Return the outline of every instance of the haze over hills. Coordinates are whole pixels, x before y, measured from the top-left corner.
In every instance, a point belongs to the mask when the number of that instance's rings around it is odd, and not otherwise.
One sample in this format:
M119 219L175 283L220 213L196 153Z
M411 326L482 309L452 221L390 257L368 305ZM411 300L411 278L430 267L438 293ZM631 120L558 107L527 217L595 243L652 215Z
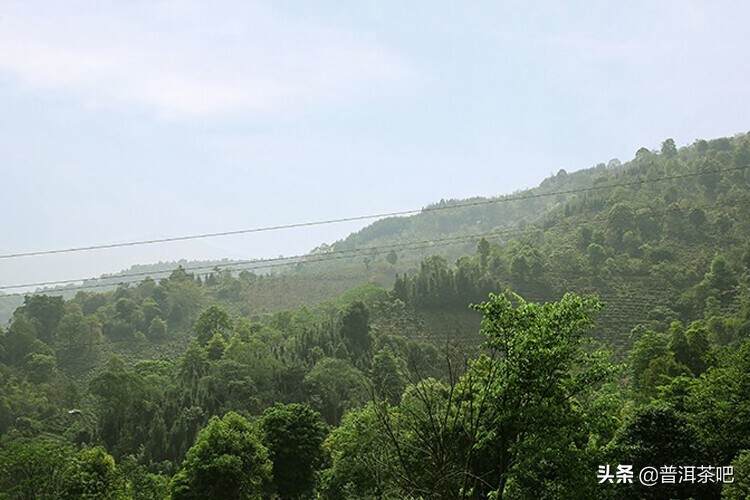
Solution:
M308 259L291 259L264 268L262 262L255 264L251 262L259 259L239 260L235 259L166 261L150 264L137 264L123 270L65 285L36 288L51 293L59 292L71 297L79 287L89 290L105 289L120 282L138 281L148 276L158 279L180 266L195 271L198 275L210 273L213 267L237 269L247 268L258 274L286 274L292 266L284 266L283 262L294 264L299 260L315 262L319 257L331 253L357 252L354 258L334 259L334 263L316 263L313 267L326 272L329 280L338 281L338 285L328 291L298 300L278 303L279 308L294 307L309 300L318 301L327 299L353 286L370 281L386 286L392 284L396 272L404 272L411 269L425 256L435 254L451 259L466 253L475 245L472 235L519 227L539 219L545 212L566 199L566 195L548 196L551 192L591 187L591 168L568 174L563 170L543 181L538 187L522 190L492 198L483 197L443 200L425 207L420 214L381 219L339 241L322 244L311 251ZM389 267L374 274L370 274L369 261L376 265L377 258L387 255L392 248L401 258ZM22 301L18 298L4 297L0 293L0 324L8 321L10 312ZM369 255L359 254L361 248L377 247ZM431 240L460 239L457 243L438 241L430 245ZM612 169L620 165L619 160L611 160L608 164ZM307 273L298 273L301 281ZM515 198L528 198L518 201L509 201ZM357 261L353 266L348 260Z
M416 215L384 218L341 240L333 243L324 243L310 252L310 256L320 256L332 252L337 253L364 247L391 246L406 243L423 243L430 240L465 236L510 227L532 221L560 200L546 197L519 202L493 202L507 197L532 195L550 192L549 178L538 187L494 198L479 197L444 201L425 207L425 212ZM197 274L209 274L215 266L235 269L248 268L257 274L282 274L290 270L285 266L276 264L266 269L250 262L259 259L239 260L235 259L203 260L182 260L134 265L126 269L62 286L53 286L41 288L48 292L61 292L70 297L80 286L90 290L107 289L109 284L115 285L121 281L137 281L149 275L155 279L163 277L178 267L194 269ZM354 267L348 265L342 259L325 269L339 277L340 285L331 292L314 298L319 301L341 292L351 286L371 279L361 261ZM458 256L472 247L473 242L463 244L449 245L439 245L430 250L423 244L415 249L408 249L402 253L402 261L393 267L402 272L419 261L421 257L434 253L450 257ZM23 299L4 297L0 293L0 323L7 322L10 313ZM392 277L384 276L375 280L384 285L392 282ZM279 307L294 307L302 302L287 302ZM443 208L456 205L470 205L463 208ZM573 179L581 177L576 173L568 176ZM570 182L567 186L575 186L581 183ZM288 259L291 264L299 259Z
M461 497L462 484L434 482L445 466L433 466L433 451L413 444L414 464L393 459L415 427L433 443L449 435L462 436L447 466L472 478L486 465L465 460L478 448L488 457L498 448L516 454L500 442L484 443L510 431L480 412L493 434L466 433L465 403L473 408L515 386L522 398L509 404L501 396L492 403L513 417L533 404L535 437L523 453L534 453L533 468L551 451L577 466L575 489L592 484L589 472L614 454L623 462L634 453L672 453L675 442L700 443L683 451L690 463L735 463L740 471L750 432L734 416L750 411L747 388L750 332L750 134L677 146L667 139L659 151L639 150L633 160L569 173L561 171L533 189L496 200L445 201L414 216L382 220L290 263L256 272L228 262L186 262L133 268L129 274L170 272L157 280L139 274L135 282L118 285L129 273L106 277L103 288L26 296L0 335L0 437L13 444L0 453L0 489L57 487L44 478L17 483L12 467L25 468L28 455L44 470L56 470L57 462L94 460L86 454L95 453L123 478L121 488L143 487L145 498L164 498L164 491L179 491L193 469L196 450L212 450L211 440L236 426L267 425L282 412L303 412L316 433L319 452L329 454L330 462L305 461L304 466L323 475L307 484L331 499L376 496L380 488L370 477L387 477L394 469L418 478L419 486L386 479L396 498L414 491L438 491L443 498ZM499 382L487 378L492 394L473 393L476 379L492 375L487 366L511 375ZM684 498L718 498L719 485L695 485ZM427 417L437 404L460 417L436 419L446 426L436 430ZM532 492L549 488L510 469L504 472ZM663 442L634 432L642 428L670 434ZM385 449L385 455L361 471L358 464ZM473 486L485 492L502 486L481 482ZM533 390L539 404L523 399Z
M562 169L544 180L536 187L492 198L478 197L466 199L442 200L426 207L416 215L383 218L341 240L316 247L305 257L256 262L241 260L178 261L136 265L122 271L56 288L69 297L76 293L77 287L84 286L88 290L106 289L120 282L137 282L148 276L158 280L180 266L198 275L207 275L215 269L226 269L235 274L244 269L269 277L263 287L248 295L248 308L252 310L273 311L322 302L361 284L372 283L386 287L392 286L397 274L417 271L421 260L430 255L439 255L451 261L473 251L482 235L490 241L505 242L516 239L536 223L550 224L564 213L563 220L570 219L570 207L589 199L627 198L629 192L638 192L639 186L616 186L637 179L656 179L653 189L669 188L669 181L659 179L681 173L680 169L650 166L646 160L658 154L642 148L635 159L624 164L615 159L584 169L569 173ZM697 141L695 145L685 149L671 161L694 156L697 149L701 147L714 155L731 154L733 143L744 144L743 134L732 139L724 138L707 141ZM19 297L0 297L0 323L8 322L10 311L22 301ZM740 151L730 165L741 164L744 152ZM322 274L327 278L324 286L319 278ZM714 160L715 166L724 164L722 160ZM292 293L277 292L292 289Z
M0 7L0 180L4 211L0 244L0 499L211 500L525 500L750 499L750 64L747 2L290 2L248 1L65 2L9 0Z

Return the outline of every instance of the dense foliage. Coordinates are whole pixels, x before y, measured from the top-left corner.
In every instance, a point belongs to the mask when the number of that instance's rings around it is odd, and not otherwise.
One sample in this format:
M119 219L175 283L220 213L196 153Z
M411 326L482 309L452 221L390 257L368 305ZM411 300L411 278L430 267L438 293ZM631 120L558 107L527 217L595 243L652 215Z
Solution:
M667 140L659 153L641 149L631 163L615 162L572 174L561 171L531 193L569 193L501 204L428 212L414 218L383 220L331 248L476 232L469 221L499 233L429 255L392 249L347 261L299 264L277 276L222 270L194 273L179 267L167 276L97 292L81 291L68 297L39 294L26 296L0 333L0 498L717 498L745 498L750 479L750 167L750 135L677 147ZM596 471L602 464L665 465L735 465L733 484L678 484L647 488L634 484L597 484ZM335 287L315 295L304 288L335 267L350 275L346 294ZM293 308L258 308L255 295L288 291L307 305Z

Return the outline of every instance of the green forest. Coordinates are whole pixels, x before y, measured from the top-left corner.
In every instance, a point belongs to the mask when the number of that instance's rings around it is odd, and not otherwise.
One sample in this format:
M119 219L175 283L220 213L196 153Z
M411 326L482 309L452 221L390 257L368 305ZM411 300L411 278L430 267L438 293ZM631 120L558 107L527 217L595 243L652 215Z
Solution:
M281 267L262 271L219 263L212 269L160 265L153 276L125 281L109 275L106 287L70 287L5 299L18 301L0 330L0 499L526 499L750 499L750 133L677 146L667 138L659 150L639 149L630 162L612 161L572 173L561 170L535 188L493 199L444 200L411 217L389 217ZM733 467L732 482L713 480L656 484L600 481L599 468L620 465Z

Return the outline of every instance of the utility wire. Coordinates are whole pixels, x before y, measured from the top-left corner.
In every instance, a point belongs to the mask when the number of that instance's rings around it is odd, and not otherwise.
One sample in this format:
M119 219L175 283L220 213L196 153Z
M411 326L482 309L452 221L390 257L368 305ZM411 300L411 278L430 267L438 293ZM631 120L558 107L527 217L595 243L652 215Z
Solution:
M358 221L381 218L411 215L470 207L483 206L501 203L563 195L591 192L613 188L639 185L735 171L748 169L750 165L745 166L678 174L656 178L642 179L626 182L542 193L529 193L520 195L445 205L431 206L420 209L386 212L339 218L251 228L235 230L131 241L56 249L31 251L4 254L0 254L0 259L4 259L88 251L183 241L272 231Z
M292 256L263 259L245 260L207 265L189 266L183 268L185 272L215 270L234 271L264 269L356 257L363 254L381 253L390 250L415 250L464 243L475 239L496 237L521 233L527 229L513 228L440 238L332 251L320 254L300 254ZM44 293L59 293L94 288L109 287L136 282L140 280L127 280L127 278L142 278L173 273L174 269L156 271L147 271L106 276L79 278L7 285L0 286L0 290L61 285L91 281L109 281L104 283L83 284L79 286L29 292L8 293L0 296L5 297ZM607 222L606 217L599 215L588 219L577 219L574 223L565 225L575 227L585 224L595 224ZM671 211L668 207L662 210L651 211L650 216ZM721 201L702 206L714 206L723 204Z
M491 237L494 233L482 233L478 235L470 235L439 240L425 240L426 244L417 246L413 243L376 247L365 247L357 249L320 254L320 257L305 255L250 261L240 261L236 263L182 268L186 271L217 269L233 272L231 271L266 269L301 264L330 261L356 257L365 252L370 252L389 248L405 250L416 250L461 243L480 237ZM142 272L124 275L117 275L110 277L62 280L54 282L44 282L1 286L0 289L20 288L78 282L88 280L107 280L125 277L149 276L159 274L171 274L174 269L160 271L148 272ZM141 280L135 280L100 283L32 292L22 292L3 294L0 298L5 297L50 293L59 293L92 288L109 287L137 282Z
M243 270L262 269L275 266L265 266L266 263L281 262L281 265L303 264L307 262L316 262L328 260L327 257L342 254L354 254L349 257L355 257L362 253L380 253L384 251L402 249L415 245L436 245L444 242L448 244L457 243L476 238L514 233L521 230L514 228L513 229L501 230L442 238L431 239L349 249L336 250L318 254L300 254L291 256L262 259L240 260L224 263L219 262L215 264L183 267L183 271L218 270ZM90 281L116 280L122 278L151 276L158 274L169 274L176 270L171 268L165 270L107 275L96 277L78 278L30 283L26 283L0 286L0 290L41 286L49 286ZM230 269L238 266L244 266L247 265L252 266ZM110 286L118 283L110 283L103 286ZM326 259L313 259L319 256Z

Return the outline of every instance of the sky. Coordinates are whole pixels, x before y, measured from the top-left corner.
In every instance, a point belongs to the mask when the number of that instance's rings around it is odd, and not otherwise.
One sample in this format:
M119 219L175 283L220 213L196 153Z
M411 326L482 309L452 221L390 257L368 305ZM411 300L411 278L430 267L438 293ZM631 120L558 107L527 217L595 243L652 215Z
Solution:
M533 186L562 167L571 172L613 158L628 160L641 145L655 149L668 136L681 145L750 130L750 35L746 23L750 13L748 2L611 2L273 1L4 1L0 5L0 199L3 205L0 254L229 230L418 208L442 199L498 195ZM0 285L94 276L136 264L178 259L249 258L301 254L324 242L332 242L367 224L363 222L179 243L0 261Z

